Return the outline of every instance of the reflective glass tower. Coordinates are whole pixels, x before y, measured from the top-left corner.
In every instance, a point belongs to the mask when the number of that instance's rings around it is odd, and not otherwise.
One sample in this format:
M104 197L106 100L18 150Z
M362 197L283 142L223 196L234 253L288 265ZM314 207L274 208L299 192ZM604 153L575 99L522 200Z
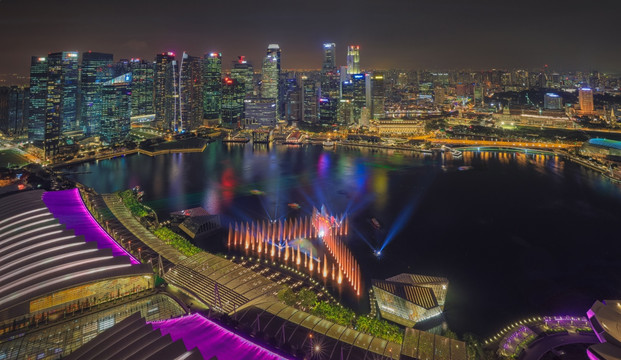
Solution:
M112 71L113 55L109 54L93 52L88 51L82 54L80 86L81 84L81 127L86 135L94 135L99 132L102 110L102 96L101 92L103 83L112 77Z
M229 128L236 128L240 126L244 109L245 85L236 80L228 77L225 77L222 81L222 101L221 105L222 117L222 125Z
M238 56L238 59L233 61L231 71L231 77L239 82L244 83L246 90L246 95L252 95L254 91L254 84L253 80L254 76L254 70L252 65L246 60L245 56Z
M46 57L41 57L31 56L30 79L30 94L28 102L28 140L31 142L41 143L44 139L45 130L46 114L47 87L48 77L48 61Z
M184 52L179 65L179 103L178 107L179 111L178 121L174 130L177 132L183 132L197 129L202 123L203 115L202 63L199 57L190 56Z
M206 54L203 58L203 119L219 119L221 115L222 87L222 53L211 52L213 53Z
M131 104L132 108L131 115L135 116L155 114L153 105L154 101L153 97L154 91L154 66L153 62L134 58L130 60L129 66L132 76L132 89Z
M278 105L279 103L278 99L279 91L279 84L281 65L281 51L278 44L270 44L268 47L266 56L263 62L261 82L261 98L274 99Z
M319 105L319 112L320 122L323 124L335 124L337 121L337 111L338 107L340 86L339 85L339 75L336 68L335 55L335 43L327 43L323 45L324 54L324 58L322 66Z
M172 68L175 57L174 52L156 54L154 80L154 100L155 120L159 127L163 128L167 128L172 116L171 110L172 106L173 78L174 72Z
M131 96L132 74L128 73L110 80L102 84L102 102L103 112L101 118L100 137L102 141L108 144L115 144L123 141L129 133L131 121L130 119L131 113Z
M78 63L78 52L71 51L54 53L48 55L49 68L48 87L48 101L52 101L57 108L53 109L53 113L59 117L61 133L78 129L77 107L78 101L78 80L79 76ZM52 92L52 98L49 97Z

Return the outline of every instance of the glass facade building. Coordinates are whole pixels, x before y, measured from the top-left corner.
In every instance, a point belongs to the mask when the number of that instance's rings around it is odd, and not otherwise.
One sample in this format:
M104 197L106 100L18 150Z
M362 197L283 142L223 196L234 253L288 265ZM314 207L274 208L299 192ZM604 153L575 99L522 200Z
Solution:
M184 52L179 65L179 84L178 111L177 122L174 127L174 132L183 132L196 129L202 125L203 113L203 107L202 68L201 58L190 56Z
M168 128L172 116L171 111L171 105L173 86L173 71L172 69L175 58L175 54L171 52L156 54L154 77L154 100L155 122L161 128Z
M81 127L86 135L98 135L101 122L102 110L102 85L112 77L112 71L113 55L109 54L92 52L86 52L82 54L80 86L81 84Z
M222 100L221 104L222 120L222 125L231 128L236 128L241 125L244 108L245 89L245 85L236 81L237 80L227 77L222 80Z
M213 53L205 54L203 61L203 119L219 119L221 115L222 89L222 53L211 52Z
M43 142L45 133L46 113L47 89L48 65L48 61L46 57L41 57L31 56L30 77L30 91L28 103L28 141L39 143Z
M263 61L261 84L261 97L267 99L275 99L278 109L283 100L279 98L281 62L281 50L278 44L270 44L267 49L267 53Z
M151 62L139 59L131 59L129 65L132 76L132 88L131 105L132 107L131 116L137 116L154 114L154 109L153 105L154 101L154 64Z
M132 73L127 73L104 83L102 87L102 101L103 111L101 119L101 123L100 136L102 141L109 144L113 144L121 142L126 138L129 133L131 124L131 99Z

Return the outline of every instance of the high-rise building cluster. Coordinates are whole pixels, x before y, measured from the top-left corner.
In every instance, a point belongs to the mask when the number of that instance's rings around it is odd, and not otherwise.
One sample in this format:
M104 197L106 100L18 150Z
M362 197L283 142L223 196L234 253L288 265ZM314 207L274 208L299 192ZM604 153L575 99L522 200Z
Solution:
M161 52L152 60L133 58L114 61L111 53L64 51L31 58L29 87L0 87L0 131L11 136L24 137L42 148L47 158L52 159L62 155L62 146L73 137L97 138L109 145L122 143L128 136L132 118L149 121L159 129L175 133L193 131L204 125L219 125L232 129L257 127L296 122L325 126L370 126L370 120L393 118L409 118L423 110L450 110L458 105L488 106L492 94L518 92L533 89L545 90L543 98L536 104L527 96L518 105L539 107L544 110L559 111L577 108L576 115L595 116L594 94L619 86L619 80L596 71L589 73L555 73L546 66L539 70L438 71L364 70L361 66L361 46L347 45L345 65L338 66L336 43L324 43L321 48L324 58L318 71L286 71L282 65L283 52L278 44L269 44L262 58L259 73L245 55L236 56L228 69L223 69L223 55L218 52L209 52L199 57L185 53ZM558 95L570 91L576 92L575 102Z

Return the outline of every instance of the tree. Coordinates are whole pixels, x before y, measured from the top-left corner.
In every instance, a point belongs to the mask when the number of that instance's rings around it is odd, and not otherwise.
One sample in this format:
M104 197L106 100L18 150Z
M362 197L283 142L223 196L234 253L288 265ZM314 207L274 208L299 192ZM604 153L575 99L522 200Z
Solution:
M286 286L278 292L278 299L282 301L287 305L291 306L295 304L296 302L296 295L290 287Z
M315 293L307 289L304 289L300 290L297 297L297 301L299 302L301 307L305 310L309 309L313 306L314 306L317 301L317 297Z

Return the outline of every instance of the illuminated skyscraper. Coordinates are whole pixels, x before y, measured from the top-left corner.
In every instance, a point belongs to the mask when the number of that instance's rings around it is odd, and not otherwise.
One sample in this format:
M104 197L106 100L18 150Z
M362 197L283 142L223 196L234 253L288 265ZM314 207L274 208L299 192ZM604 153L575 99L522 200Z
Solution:
M113 144L121 142L126 138L129 133L131 121L130 119L131 113L131 95L132 73L127 73L110 80L102 84L102 102L103 112L101 118L100 137L102 141L108 144Z
M371 77L371 113L373 119L382 119L385 115L384 105L385 103L385 90L384 75L380 73L374 73Z
M179 65L179 88L177 92L179 94L178 101L178 116L175 117L177 122L174 126L174 132L183 132L196 129L202 124L203 115L202 82L202 66L200 58L191 56L184 52Z
M66 132L78 129L77 109L78 99L78 80L79 76L78 63L78 52L71 51L54 53L48 55L49 70L48 79L48 102L51 101L59 108L51 110L53 114L58 114L60 125L60 132ZM50 109L50 104L48 103L48 110ZM49 98L51 93L52 99Z
M253 83L254 71L253 66L245 58L245 56L238 56L238 59L233 61L231 71L231 77L239 82L244 84L246 91L246 95L252 95L254 91L254 81Z
M279 83L281 67L281 51L278 44L270 44L268 47L266 56L263 61L261 84L261 98L275 99L278 106L281 102L279 98Z
M335 54L335 43L327 43L323 45L324 53L324 57L321 74L321 82L319 104L319 108L320 122L324 124L335 124L337 120L337 111L339 99L339 75L336 69Z
M173 115L172 108L175 104L177 102L173 101L174 82L174 76L175 72L173 68L173 64L175 59L175 54L172 52L156 54L154 80L154 99L155 121L160 128L168 128Z
M353 123L359 123L361 113L362 109L366 106L366 74L352 74L353 100L352 104L353 112Z
M85 134L90 136L98 134L101 120L102 110L102 84L112 78L112 71L113 55L111 54L92 52L89 51L82 54L80 85L81 83L81 126Z
M153 102L154 86L154 66L153 62L143 60L135 58L137 59L131 59L129 65L132 76L132 85L131 104L132 108L131 115L134 116L147 115L154 114Z
M277 112L276 105L272 99L267 99L255 97L248 97L244 99L244 123L246 127L254 128L262 126L267 126L272 127L276 125L276 116Z
M302 76L301 80L302 102L302 121L310 123L316 123L318 120L318 94L317 90L316 81L306 76Z
M39 143L44 141L46 115L47 87L48 77L48 61L46 57L41 57L31 56L30 79L30 93L28 103L28 141Z
M221 115L222 87L222 61L221 63L222 53L211 52L203 57L203 119L219 119Z
M579 96L580 112L583 114L594 114L594 107L593 92L591 88L580 88L579 91Z
M356 45L349 45L347 52L347 74L351 75L360 73L360 46Z
M222 81L222 100L221 104L222 120L222 125L229 128L237 128L241 125L244 108L245 85L229 77L225 77Z

